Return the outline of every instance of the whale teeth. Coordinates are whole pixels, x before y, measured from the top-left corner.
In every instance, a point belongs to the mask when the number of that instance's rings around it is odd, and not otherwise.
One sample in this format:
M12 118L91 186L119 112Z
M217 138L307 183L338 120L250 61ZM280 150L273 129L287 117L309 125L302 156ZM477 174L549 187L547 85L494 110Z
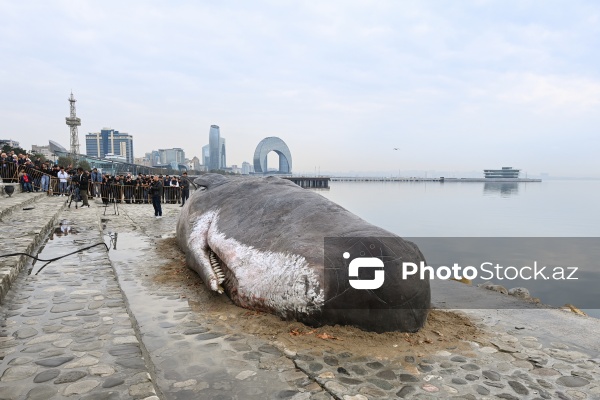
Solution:
M219 285L221 285L225 280L225 275L222 270L221 265L216 255L213 251L209 249L209 261L214 272L217 278L217 281ZM220 286L218 291L219 293L223 293L223 288Z

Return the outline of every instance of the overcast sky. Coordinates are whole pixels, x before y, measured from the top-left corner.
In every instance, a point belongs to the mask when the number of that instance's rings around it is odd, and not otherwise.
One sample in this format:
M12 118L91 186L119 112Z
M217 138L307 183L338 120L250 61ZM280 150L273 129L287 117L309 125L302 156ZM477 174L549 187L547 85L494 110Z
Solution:
M201 147L207 143L210 124L218 124L227 142L227 164L251 161L257 143L266 136L279 136L290 146L294 171L379 171L440 170L473 171L504 166L519 167L531 174L546 172L552 175L600 176L600 1L349 1L90 1L0 1L0 138L13 138L29 149L32 144L45 145L49 138L69 147L69 130L64 122L69 110L67 98L72 89L77 101L77 114L81 118L80 141L84 150L85 134L108 126L133 135L135 157L157 148L183 147L188 157L201 154Z

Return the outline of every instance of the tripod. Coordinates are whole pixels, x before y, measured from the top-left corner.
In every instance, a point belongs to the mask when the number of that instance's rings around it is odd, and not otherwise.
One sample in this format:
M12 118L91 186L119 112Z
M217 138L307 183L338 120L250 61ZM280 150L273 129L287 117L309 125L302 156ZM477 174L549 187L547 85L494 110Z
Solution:
M113 206L113 215L120 215L119 213L119 209L117 197L111 187L111 189L110 193L106 193L107 197L107 201L104 206L104 211L103 215L106 215L106 211L109 206L109 205L112 200Z
M73 201L74 199L75 201L75 207L77 210L78 206L78 202L81 200L79 187L71 185L70 190L69 198L67 199L68 207L69 208L70 208Z
M119 209L118 204L115 200L113 203L113 211L114 215L120 215L119 213ZM104 211L103 215L106 215L106 211L109 206L110 203L106 203L104 206Z

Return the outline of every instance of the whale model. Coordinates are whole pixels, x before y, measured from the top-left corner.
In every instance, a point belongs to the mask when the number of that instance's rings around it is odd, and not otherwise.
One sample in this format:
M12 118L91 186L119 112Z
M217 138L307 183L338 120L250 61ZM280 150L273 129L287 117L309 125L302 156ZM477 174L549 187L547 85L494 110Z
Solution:
M275 177L227 177L216 174L205 174L193 182L199 187L183 207L177 223L177 240L186 257L187 265L199 274L205 285L214 292L227 294L237 306L275 314L286 320L297 320L311 326L332 325L351 325L374 332L396 331L413 332L419 330L425 323L430 305L430 281L420 279L417 274L403 278L400 267L404 261L418 264L425 259L416 245L367 222L316 192L301 188L288 180Z

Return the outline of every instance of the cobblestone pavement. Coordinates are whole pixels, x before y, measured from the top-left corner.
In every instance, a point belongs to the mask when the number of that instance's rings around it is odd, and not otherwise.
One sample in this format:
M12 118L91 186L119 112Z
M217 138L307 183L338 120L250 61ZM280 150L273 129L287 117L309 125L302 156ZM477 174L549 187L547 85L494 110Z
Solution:
M151 205L120 205L118 216L94 204L91 209L65 210L60 217L71 229L68 235L56 236L47 244L42 254L51 257L104 239L111 248L109 253L101 246L50 264L38 275L20 274L2 305L0 399L48 399L52 398L103 399L332 399L357 400L394 398L417 399L600 399L600 360L597 347L579 347L577 337L552 336L546 328L542 337L535 325L512 324L503 313L501 324L493 310L465 312L489 334L487 342L468 342L465 350L453 347L423 355L395 353L379 358L358 355L356 349L334 352L285 347L282 343L244 333L231 315L220 315L204 308L201 302L207 295L202 286L197 287L198 297L183 294L184 290L151 279L169 259L161 251L160 242L173 235L179 210L178 205L164 205L163 219L153 219ZM557 323L579 324L584 320L590 335L600 333L600 321L564 313L555 315ZM0 253L9 252L2 241ZM41 267L35 264L33 274Z
M120 206L119 216L102 217L103 231L113 239L110 256L131 309L137 320L143 342L150 354L161 396L166 399L245 399L310 398L312 392L322 392L322 388L295 367L293 360L285 356L281 350L267 342L235 330L216 314L195 312L190 305L190 299L183 297L180 289L159 286L145 276L156 272L169 260L160 254L154 242L174 235L175 224L179 213L178 205L163 205L163 219L154 219L151 207ZM332 398L325 395L320 398Z
M24 253L31 254L34 249L39 246L44 239L48 231L54 224L65 204L64 198L56 197L48 197L44 194L30 193L15 193L10 197L0 198L0 223L3 227L0 231L0 252L4 254L9 253ZM17 277L18 273L29 259L24 256L1 259L0 264L0 300L4 298L13 282ZM45 216L40 219L40 215Z
M2 357L0 387L0 399L52 399L70 398L85 399L157 399L125 301L108 258L106 249L103 245L51 263L38 275L27 275L27 268L21 272L5 299L1 311L0 353ZM61 213L62 224L39 257L48 258L62 255L87 245L102 242L97 216L93 209L76 209L70 208ZM48 205L57 208L57 202L62 205L64 199L51 198L38 202L30 217L43 220L48 212L44 206ZM0 253L5 254L14 248L2 241ZM34 274L41 266L36 264L33 268Z

